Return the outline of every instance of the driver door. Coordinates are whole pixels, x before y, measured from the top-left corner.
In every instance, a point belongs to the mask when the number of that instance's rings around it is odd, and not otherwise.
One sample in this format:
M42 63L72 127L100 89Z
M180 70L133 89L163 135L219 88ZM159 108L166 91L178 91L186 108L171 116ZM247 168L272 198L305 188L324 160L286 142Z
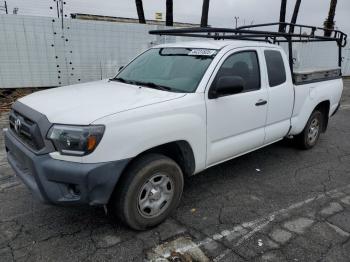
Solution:
M267 111L268 95L263 76L259 70L264 66L260 63L263 61L262 56L258 48L250 48L248 49L236 49L226 54L221 61L213 75L208 92L206 93L207 115L207 166L214 165L262 146L264 142ZM244 82L244 88L241 93L219 97L211 100L208 96L210 89L214 88L219 78L225 76L234 76L242 78Z

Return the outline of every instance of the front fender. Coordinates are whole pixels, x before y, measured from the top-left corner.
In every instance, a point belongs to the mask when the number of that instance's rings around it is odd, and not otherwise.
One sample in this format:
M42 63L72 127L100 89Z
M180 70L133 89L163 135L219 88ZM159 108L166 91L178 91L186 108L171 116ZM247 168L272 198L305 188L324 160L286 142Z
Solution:
M194 154L197 172L205 168L206 150L206 114L203 94L188 94L181 98L154 105L144 107L109 116L98 120L93 124L104 124L106 128L105 134L96 150L91 154L82 158L82 162L89 163L112 161L122 159L130 159L151 148L168 143L179 140L188 142L192 149Z

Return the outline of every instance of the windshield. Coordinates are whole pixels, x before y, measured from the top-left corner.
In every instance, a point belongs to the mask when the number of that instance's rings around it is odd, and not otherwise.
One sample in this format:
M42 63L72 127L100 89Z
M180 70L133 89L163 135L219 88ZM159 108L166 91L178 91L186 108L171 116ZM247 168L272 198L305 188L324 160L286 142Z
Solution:
M216 50L206 49L176 48L155 48L147 51L138 57L120 72L114 80L148 87L177 92L194 92L208 67L215 56L217 52Z

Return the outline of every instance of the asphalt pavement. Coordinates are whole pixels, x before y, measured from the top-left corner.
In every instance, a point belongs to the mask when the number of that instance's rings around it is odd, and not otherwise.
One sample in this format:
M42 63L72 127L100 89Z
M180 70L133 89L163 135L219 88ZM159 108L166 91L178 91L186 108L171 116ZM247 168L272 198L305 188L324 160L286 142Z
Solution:
M288 141L278 143L212 168L195 176L186 179L182 202L172 216L166 222L151 230L143 232L134 231L121 224L101 208L87 207L71 208L44 205L34 199L29 191L14 175L7 163L2 134L0 138L0 261L169 261L269 261L350 261L350 80L345 80L346 85L340 111L330 120L327 132L322 135L317 146L309 151L302 151L296 148ZM7 127L7 115L3 113L0 117L0 129Z

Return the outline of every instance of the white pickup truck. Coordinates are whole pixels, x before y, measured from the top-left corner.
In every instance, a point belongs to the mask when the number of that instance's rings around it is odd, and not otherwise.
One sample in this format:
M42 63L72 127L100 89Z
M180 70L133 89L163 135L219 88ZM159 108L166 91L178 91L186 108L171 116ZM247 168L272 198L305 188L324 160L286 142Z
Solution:
M153 47L137 57L121 70L113 79L46 90L22 98L14 104L9 118L10 128L5 131L5 142L9 162L17 174L38 198L45 202L53 204L76 204L103 205L113 209L118 217L132 228L140 230L160 224L180 202L184 184L184 176L193 175L210 167L271 144L287 137L293 137L303 149L309 149L316 145L319 135L327 129L328 119L338 110L343 88L340 69L306 72L291 74L288 57L280 46L258 41L204 40L200 41L166 44Z

